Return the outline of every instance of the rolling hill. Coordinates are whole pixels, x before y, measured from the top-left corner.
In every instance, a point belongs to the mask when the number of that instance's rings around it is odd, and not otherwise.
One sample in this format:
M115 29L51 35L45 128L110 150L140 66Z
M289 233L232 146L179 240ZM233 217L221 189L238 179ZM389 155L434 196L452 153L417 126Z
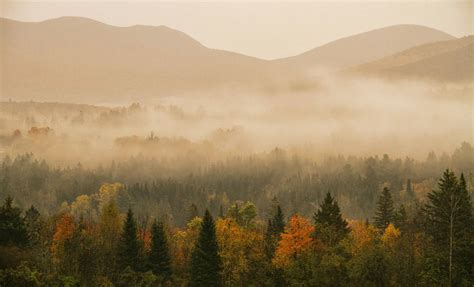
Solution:
M378 29L351 36L334 41L296 56L291 57L278 60L279 62L309 70L318 68L343 69L369 62L385 57L412 47L427 43L454 39L454 37L441 31L423 26L413 25L397 25Z
M391 79L427 79L436 81L451 82L462 82L474 80L474 35L452 40L438 42L417 46L373 62L364 64L347 70L349 73L364 76L373 76Z

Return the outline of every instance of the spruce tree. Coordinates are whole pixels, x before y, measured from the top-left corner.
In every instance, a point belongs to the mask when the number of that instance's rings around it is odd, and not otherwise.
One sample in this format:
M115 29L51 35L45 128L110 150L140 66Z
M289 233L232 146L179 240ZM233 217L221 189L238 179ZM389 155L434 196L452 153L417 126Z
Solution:
M151 231L152 238L151 243L151 248L149 256L149 262L152 272L156 275L163 279L164 282L171 280L172 273L172 269L171 260L167 237L166 236L163 223L155 221L152 226Z
M374 224L377 228L383 232L388 225L393 221L394 214L393 201L389 189L386 187L384 187L383 191L378 201L374 219Z
M118 266L123 270L128 267L129 267L136 271L140 270L140 244L137 235L137 227L132 210L129 208L127 213L120 240L118 250Z
M406 193L407 197L411 199L415 199L415 194L412 186L411 179L408 179L406 185Z
M5 200L4 205L0 207L0 245L9 245L7 244L23 245L28 243L28 236L27 227L25 223L24 219L21 215L22 212L20 208L13 207L13 200L9 195Z
M277 205L275 214L273 216L272 221L272 225L273 235L279 237L280 234L284 232L285 223L284 216L283 212L280 206L281 205Z
M433 249L431 253L432 261L440 264L434 267L438 270L443 270L437 281L449 286L469 286L473 284L472 272L474 255L473 236L473 228L472 207L470 197L463 174L458 181L454 173L447 169L438 183L438 190L434 190L428 194L428 203L424 206L424 211L427 219L426 230L433 240Z
M314 219L316 228L316 232L315 235L321 239L325 243L331 246L337 243L346 236L349 232L347 221L343 219L338 204L334 199L328 191L323 202L318 210L314 215Z
M216 235L214 220L208 210L206 209L197 241L191 255L191 267L190 265L191 276L189 286L193 287L210 286L214 287L217 286L221 286L221 261L218 252L218 245Z
M279 240L281 235L284 231L285 225L284 215L280 205L277 204L274 208L273 214L271 219L268 219L267 227L265 235L265 249L266 255L270 258L272 258L276 249Z
M395 227L400 229L404 231L406 227L408 218L405 207L403 204L401 204L397 212L396 211L394 215L393 222Z

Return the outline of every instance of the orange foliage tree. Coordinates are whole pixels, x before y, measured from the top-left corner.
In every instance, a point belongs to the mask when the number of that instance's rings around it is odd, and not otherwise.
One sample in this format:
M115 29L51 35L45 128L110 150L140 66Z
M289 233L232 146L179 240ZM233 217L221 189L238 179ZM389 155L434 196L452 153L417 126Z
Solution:
M306 219L298 215L293 215L285 228L285 232L281 236L275 255L272 262L278 267L284 267L288 265L301 254L307 253L313 245L313 239L312 235L315 230L314 226Z
M73 216L65 212L59 219L56 224L56 228L53 237L51 249L54 261L57 263L59 262L63 252L64 252L64 245L66 241L72 238L76 227Z

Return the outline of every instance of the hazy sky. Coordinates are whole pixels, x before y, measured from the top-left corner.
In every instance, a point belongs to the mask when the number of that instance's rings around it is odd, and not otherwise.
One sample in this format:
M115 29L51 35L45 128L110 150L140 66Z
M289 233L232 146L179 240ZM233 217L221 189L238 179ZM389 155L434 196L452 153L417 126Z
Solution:
M89 1L10 1L0 0L0 10L2 17L25 21L37 21L64 16L80 16L92 18L115 26L126 26L138 24L157 25L165 25L185 32L208 47L234 51L253 56L269 59L295 55L338 38L386 26L398 24L419 24L439 29L458 37L473 34L474 20L474 1L459 2L447 1L353 1L339 2L329 1L292 3L288 2L230 2L226 1L216 2L159 2L155 1L139 2Z

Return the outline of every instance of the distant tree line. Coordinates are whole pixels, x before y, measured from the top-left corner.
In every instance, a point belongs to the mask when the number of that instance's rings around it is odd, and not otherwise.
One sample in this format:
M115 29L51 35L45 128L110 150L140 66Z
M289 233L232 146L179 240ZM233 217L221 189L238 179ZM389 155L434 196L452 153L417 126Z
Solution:
M435 187L438 175L447 167L457 172L464 172L470 189L471 177L474 170L474 150L469 143L464 143L450 155L444 154L440 157L430 151L425 161L416 161L410 158L400 159L387 156L362 158L338 156L316 161L278 148L270 152L246 157L233 157L217 162L203 162L198 165L189 165L179 160L152 159L143 157L137 157L92 168L86 168L79 164L69 167L57 167L37 159L31 154L18 155L14 158L4 157L0 163L0 201L11 195L19 207L26 209L33 204L43 214L52 215L59 209L74 209L90 207L88 214L97 219L102 199L97 192L104 184L118 182L123 184L115 193L119 210L124 214L129 207L133 207L139 218L154 216L172 226L184 227L191 216L202 213L207 207L213 216L217 216L235 203L240 204L250 201L256 205L259 221L265 221L273 198L277 197L288 214L298 213L305 217L311 217L315 207L323 203L326 193L330 192L339 203L340 210L347 218L364 220L372 217L377 205L377 199L384 187L390 188L395 205L403 204L406 209L412 209L426 198L427 193Z

